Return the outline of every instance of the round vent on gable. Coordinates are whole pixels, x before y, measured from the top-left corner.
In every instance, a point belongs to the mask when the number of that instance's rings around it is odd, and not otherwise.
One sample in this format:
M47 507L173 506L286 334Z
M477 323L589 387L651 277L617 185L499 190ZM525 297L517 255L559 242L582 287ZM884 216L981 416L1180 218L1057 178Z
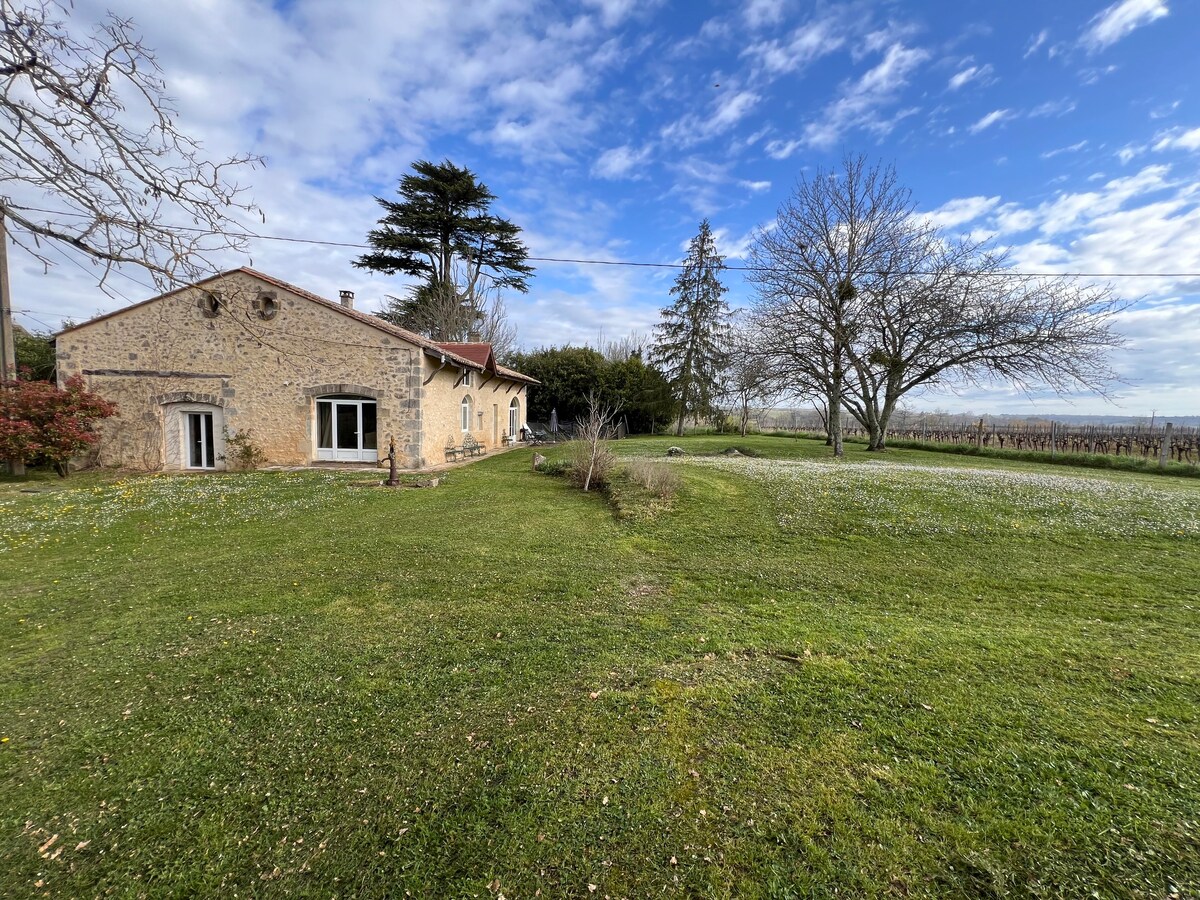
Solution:
M197 304L203 315L209 318L214 318L218 316L223 302L223 298L219 292L211 292L205 291L200 294Z
M259 291L257 296L252 305L259 317L264 320L271 320L276 316L279 310L279 301L276 293L272 291Z

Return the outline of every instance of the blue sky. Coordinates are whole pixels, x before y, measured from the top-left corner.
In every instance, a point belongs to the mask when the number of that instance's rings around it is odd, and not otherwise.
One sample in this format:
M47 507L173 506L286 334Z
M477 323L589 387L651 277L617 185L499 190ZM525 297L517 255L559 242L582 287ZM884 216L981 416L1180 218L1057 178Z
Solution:
M414 158L445 158L473 169L500 198L499 210L523 228L534 256L676 262L702 216L710 219L732 264L802 176L852 153L895 165L921 210L947 228L994 238L1023 270L1200 273L1200 101L1196 87L1200 5L1176 0L972 3L652 2L625 0L538 3L498 0L456 3L211 0L76 0L75 19L95 19L106 6L133 18L158 55L185 129L202 138L213 156L251 150L268 158L249 180L267 223L251 223L265 234L360 242L379 214L372 195L388 195ZM1141 301L1118 324L1131 343L1114 360L1128 382L1111 403L1092 397L1024 396L997 385L921 397L916 405L957 410L1179 415L1200 413L1200 277L1115 280L1119 292ZM649 330L665 302L673 273L661 270L541 263L529 294L507 296L509 311L526 346L589 341ZM122 296L105 297L88 284L87 271L66 262L46 273L29 259L13 259L17 319L32 328L108 310L151 293L129 279L113 282ZM360 308L372 309L404 283L351 269L352 251L258 241L252 248L254 266L328 296L354 288ZM729 273L730 300L747 304L752 295L736 273Z

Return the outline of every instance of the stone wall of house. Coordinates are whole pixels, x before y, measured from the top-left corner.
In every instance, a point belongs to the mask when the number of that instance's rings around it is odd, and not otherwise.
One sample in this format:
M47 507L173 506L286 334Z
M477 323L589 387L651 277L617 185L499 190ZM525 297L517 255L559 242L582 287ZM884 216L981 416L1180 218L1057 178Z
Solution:
M470 396L472 405L470 434L489 450L499 445L501 436L508 431L508 407L513 397L518 397L523 411L525 400L525 384L500 377L489 377L488 373L473 372L471 387L459 382L463 371L449 364L439 369L438 359L426 357L425 362L427 384L424 388L422 406L425 425L424 433L423 454L430 463L444 461L446 445L451 441L460 446L465 435L461 427L461 405L464 398Z
M249 430L272 464L307 464L316 457L315 397L326 394L344 393L372 397L377 403L379 454L386 454L389 435L394 435L404 465L417 468L423 461L426 442L421 405L423 350L322 304L242 271L200 288L188 288L68 332L57 340L59 379L80 373L93 390L118 404L119 415L105 422L97 454L99 463L152 470L180 460L175 410L217 408L229 433ZM206 305L214 293L220 297L215 315Z

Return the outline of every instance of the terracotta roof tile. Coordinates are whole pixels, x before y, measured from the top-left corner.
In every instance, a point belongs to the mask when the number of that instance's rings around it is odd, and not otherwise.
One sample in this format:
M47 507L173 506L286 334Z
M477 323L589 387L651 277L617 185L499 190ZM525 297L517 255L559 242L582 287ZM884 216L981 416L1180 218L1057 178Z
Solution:
M485 342L438 342L438 346L468 359L488 369L494 370L495 362L491 345Z

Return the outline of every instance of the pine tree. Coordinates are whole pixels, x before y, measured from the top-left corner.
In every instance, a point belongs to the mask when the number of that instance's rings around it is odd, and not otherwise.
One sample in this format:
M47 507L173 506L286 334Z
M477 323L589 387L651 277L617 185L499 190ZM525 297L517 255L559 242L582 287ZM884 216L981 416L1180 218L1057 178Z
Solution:
M683 268L670 292L677 299L661 311L661 322L655 326L652 358L670 382L678 410L677 435L681 435L685 417L706 418L715 413L720 376L727 363L724 340L729 328L730 310L723 297L727 290L718 277L724 261L717 251L709 221L701 221L699 232L690 242Z

